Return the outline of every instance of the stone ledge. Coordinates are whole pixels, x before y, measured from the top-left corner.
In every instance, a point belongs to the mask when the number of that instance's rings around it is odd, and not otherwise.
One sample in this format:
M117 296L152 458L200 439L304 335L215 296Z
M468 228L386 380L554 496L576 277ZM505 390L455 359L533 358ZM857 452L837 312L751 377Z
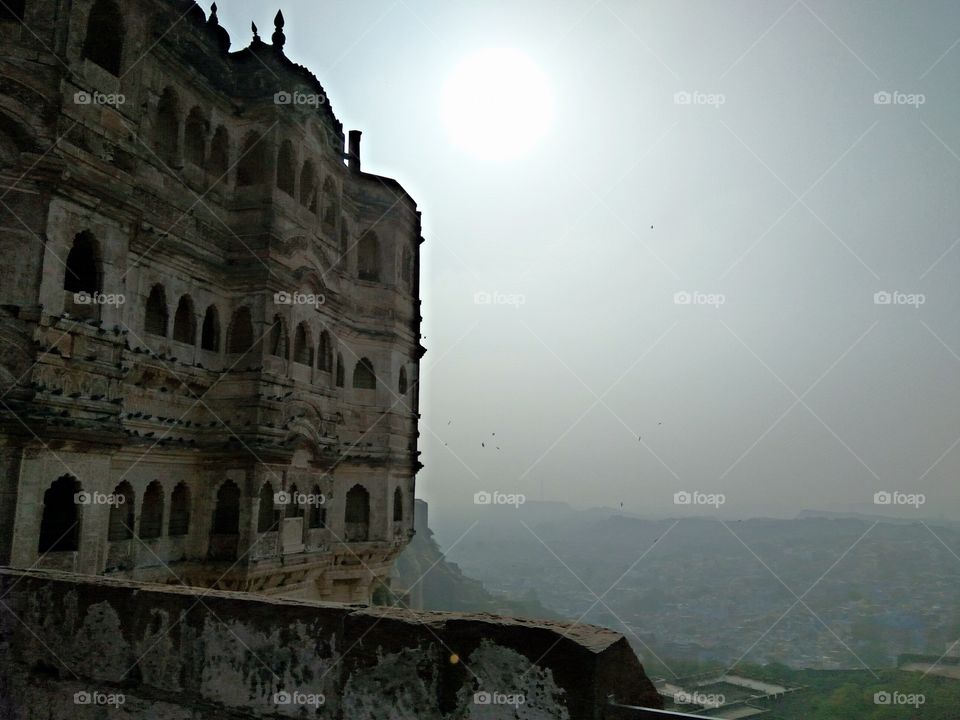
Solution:
M424 612L264 597L242 593L174 587L59 572L0 568L0 717L13 719L160 718L309 717L351 720L440 720L468 718L557 718L601 720L610 694L620 702L659 707L659 698L623 635L593 626L509 618L486 614ZM125 698L117 707L75 704L75 692ZM275 693L300 693L300 698L325 698L322 707L275 703ZM523 695L523 705L474 702L477 692L499 693L500 700Z

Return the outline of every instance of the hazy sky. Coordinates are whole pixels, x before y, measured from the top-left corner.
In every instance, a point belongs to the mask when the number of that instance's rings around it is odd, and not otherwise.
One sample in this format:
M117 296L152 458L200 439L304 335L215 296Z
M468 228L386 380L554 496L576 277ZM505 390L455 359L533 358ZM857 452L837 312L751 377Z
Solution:
M960 6L955 2L625 1L283 0L288 56L317 73L346 129L363 129L363 168L397 178L421 205L424 221L422 289L425 315L421 439L425 467L416 492L437 511L471 503L474 491L495 489L585 506L610 505L645 515L714 514L714 507L677 507L677 490L723 493L722 516L792 515L804 508L960 517L960 191ZM523 54L546 80L553 120L530 130L536 146L513 159L487 160L453 142L441 108L452 71L466 58L491 47ZM251 19L268 39L277 7L255 0L221 0L219 15L238 49L249 43ZM925 494L924 507L876 507L872 497L880 490ZM481 82L476 100L485 112L513 114L516 104ZM522 296L522 305L474 303L479 291ZM876 304L877 292L900 293L891 304ZM887 105L874 101L877 92L897 93ZM537 85L521 95L542 98L545 88ZM675 302L686 291L693 303Z

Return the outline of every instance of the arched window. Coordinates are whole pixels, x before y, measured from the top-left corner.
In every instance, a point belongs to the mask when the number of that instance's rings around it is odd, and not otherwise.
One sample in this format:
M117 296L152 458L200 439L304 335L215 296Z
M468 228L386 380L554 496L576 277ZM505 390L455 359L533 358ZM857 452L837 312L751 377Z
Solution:
M216 306L211 304L206 310L202 327L201 336L201 349L212 351L219 351L220 339L220 330L219 315Z
M4 4L0 5L0 19L17 20L23 21L25 6L25 0L7 0Z
M338 387L344 387L345 383L345 371L344 362L342 354L338 352L337 357L336 375L335 384Z
M293 354L293 360L298 363L309 366L313 365L313 357L312 344L310 340L308 325L302 321L297 327L295 335Z
M227 480L220 487L217 494L216 504L213 515L211 534L209 541L208 556L211 560L228 561L236 559L239 539L240 515L240 489L233 481Z
M64 291L76 293L83 292L92 295L101 290L98 257L94 237L88 232L84 231L75 236L70 250L67 257L64 279Z
M269 344L269 353L274 356L286 359L288 357L287 342L287 335L284 321L279 315L275 315L270 329Z
M371 231L367 231L360 239L357 245L357 265L358 277L362 280L379 282L381 277L380 246L377 235Z
M168 536L182 536L187 534L189 530L190 512L190 493L189 489L185 483L181 482L174 488L171 498L171 506L168 527Z
M159 481L154 480L147 487L144 493L141 509L139 533L140 537L144 539L161 537L164 506L164 497L162 485Z
M178 155L179 135L179 102L175 91L169 87L164 90L158 103L155 136L155 147L157 155L168 164L175 163Z
M206 138L208 130L208 124L199 107L193 107L188 115L185 124L184 150L185 160L199 167L204 168Z
M212 533L218 535L234 535L239 534L240 488L232 481L228 480L218 490L216 507L214 514L213 528Z
M82 56L116 76L120 75L124 37L125 33L121 14L117 5L113 0L96 0L89 14Z
M405 367L401 367L399 374L398 388L399 394L404 395L407 393L408 387L407 377Z
M167 333L168 315L164 289L160 283L153 286L147 300L145 311L145 318L144 327L146 332L155 335L165 337Z
M238 187L260 184L264 181L264 150L260 135L255 132L249 132L244 139L240 157L237 163L237 172L236 183Z
M248 352L253 347L253 329L250 311L246 306L242 306L235 311L228 329L227 351L232 354Z
M292 518L303 517L304 513L302 505L300 503L300 492L296 484L293 484L289 489L290 500L285 509L285 517Z
M135 496L131 485L124 480L114 488L108 523L108 541L112 542L130 540L133 536L135 518L134 514L135 504Z
M313 486L313 503L310 507L308 526L312 529L326 527L326 508L318 501L321 496L321 491L319 485Z
M349 542L362 542L369 540L369 523L370 505L368 492L362 485L356 485L347 493L345 509L345 539Z
M308 158L303 164L300 175L300 203L312 212L316 213L317 209L317 198L316 173L313 162Z
M265 482L261 488L259 494L259 502L257 531L261 533L276 530L276 524L274 506L274 491L271 482Z
M339 191L336 183L332 178L328 177L324 180L323 187L323 207L322 222L326 230L335 230L340 212L340 208Z
M180 298L174 319L173 339L179 342L190 344L194 344L196 336L196 323L193 300L189 295L185 295Z
M284 140L280 145L277 156L276 179L276 187L281 190L291 197L295 197L295 163L292 143L288 140Z
M401 490L398 486L394 491L393 500L393 522L402 522L403 518L403 495Z
M65 475L53 482L43 495L43 510L40 528L38 547L38 553L66 551L76 551L78 547L80 517L78 500L76 495L81 492L80 483L73 476Z
M207 166L210 174L219 179L228 173L229 165L229 135L225 127L221 125L216 128L210 146L209 158Z
M367 358L362 358L356 363L353 374L353 387L357 389L376 389L376 378L372 362Z
M318 350L318 366L320 370L328 372L332 369L332 344L328 331L323 330L320 335Z

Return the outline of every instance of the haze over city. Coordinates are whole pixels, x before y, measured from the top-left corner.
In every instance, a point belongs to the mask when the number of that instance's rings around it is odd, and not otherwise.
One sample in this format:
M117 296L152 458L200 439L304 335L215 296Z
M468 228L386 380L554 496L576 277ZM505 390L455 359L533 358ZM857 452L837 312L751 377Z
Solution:
M421 289L425 311L421 438L424 467L416 490L438 513L468 505L478 490L498 490L581 506L608 506L643 515L716 514L719 508L674 505L676 491L723 494L720 516L793 516L804 508L921 517L960 517L958 429L960 418L957 222L960 139L952 81L960 70L956 33L960 10L953 2L925 3L922 14L905 4L641 2L286 2L288 57L315 69L345 127L364 130L364 168L397 178L421 203L425 221ZM219 13L237 48L246 43L250 20L269 30L276 7L229 0ZM925 505L874 505L878 490L925 496Z

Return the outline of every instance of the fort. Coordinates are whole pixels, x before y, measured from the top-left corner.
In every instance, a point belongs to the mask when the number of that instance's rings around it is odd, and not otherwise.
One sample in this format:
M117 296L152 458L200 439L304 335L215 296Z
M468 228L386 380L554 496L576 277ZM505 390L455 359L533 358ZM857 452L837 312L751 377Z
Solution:
M270 43L258 37L235 52L213 6L208 16L193 2L158 0L76 2L49 0L5 4L0 96L0 256L5 269L0 284L0 563L314 599L367 602L389 582L389 567L411 536L417 441L420 334L419 272L420 216L415 203L396 181L360 170L360 132L344 133L317 78L284 56L284 16L278 12Z

